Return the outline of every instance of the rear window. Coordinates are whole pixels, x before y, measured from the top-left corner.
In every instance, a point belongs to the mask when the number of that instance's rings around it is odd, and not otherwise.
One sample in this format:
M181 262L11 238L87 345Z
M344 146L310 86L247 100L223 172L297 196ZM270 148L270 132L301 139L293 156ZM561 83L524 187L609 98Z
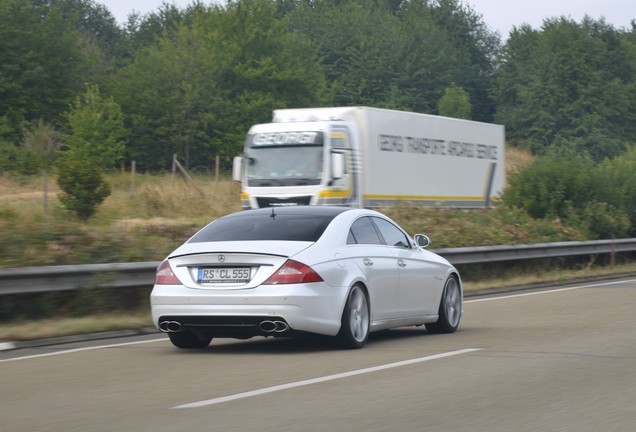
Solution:
M333 219L333 215L270 214L259 212L252 214L245 212L218 219L204 228L190 239L189 243L200 242L276 240L314 242L318 240L326 228Z

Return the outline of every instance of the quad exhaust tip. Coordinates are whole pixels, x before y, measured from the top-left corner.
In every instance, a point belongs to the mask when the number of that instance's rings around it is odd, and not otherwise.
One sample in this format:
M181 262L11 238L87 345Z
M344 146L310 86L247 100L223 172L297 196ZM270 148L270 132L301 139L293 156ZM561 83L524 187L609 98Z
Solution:
M177 321L163 321L159 323L159 327L160 331L167 333L171 333L180 332L183 328L181 323Z
M263 332L270 333L282 333L288 330L289 328L288 324L283 321L275 321L265 320L260 323L259 327Z
M289 325L284 321L278 320L274 321L268 320L264 320L259 323L259 329L265 333L281 333L285 332L289 330ZM178 321L161 321L159 324L159 330L165 333L174 333L179 332L183 330L183 325Z

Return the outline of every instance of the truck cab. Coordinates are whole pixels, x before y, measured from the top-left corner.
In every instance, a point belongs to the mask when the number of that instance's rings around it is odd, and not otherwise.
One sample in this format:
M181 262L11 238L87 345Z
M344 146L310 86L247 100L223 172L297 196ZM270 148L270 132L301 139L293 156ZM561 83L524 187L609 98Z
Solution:
M360 206L359 182L354 155L358 153L357 149L354 125L340 121L309 121L287 122L253 125L246 136L243 155L234 158L233 171L233 179L242 183L241 201L243 209L281 206L304 205L337 205Z

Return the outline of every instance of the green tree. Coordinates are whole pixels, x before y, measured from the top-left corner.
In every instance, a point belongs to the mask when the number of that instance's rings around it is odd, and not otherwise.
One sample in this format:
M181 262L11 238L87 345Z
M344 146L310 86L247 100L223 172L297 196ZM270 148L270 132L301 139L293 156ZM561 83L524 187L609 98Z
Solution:
M61 137L61 133L51 125L40 120L24 130L20 148L16 149L14 164L12 170L16 173L24 175L32 175L38 173L42 173L46 181L56 155L62 144Z
M636 47L622 32L603 22L585 18L580 24L565 18L545 20L541 30L534 30L527 26L514 29L502 51L495 95L498 105L496 121L507 126L507 137L512 144L529 148L538 153L553 145L573 147L578 152L586 151L597 161L621 154L636 133Z
M16 160L16 153L18 153L18 149L15 144L9 141L0 138L0 174L11 172L15 170Z
M156 10L151 12L144 16L134 13L129 15L127 21L122 28L127 38L131 55L144 48L155 45L166 37L174 39L182 26L191 27L195 16L206 9L201 3L194 1L184 9L180 9L174 4L163 2Z
M156 44L139 52L134 62L121 71L122 79L116 91L117 97L128 116L131 133L127 156L136 161L140 168L156 169L169 167L173 154L177 154L182 161L191 158L195 163L210 164L215 154L210 148L210 136L213 132L214 105L218 103L216 67L206 46L204 35L182 24L176 33L167 35Z
M22 143L23 147L27 150L39 169L47 171L51 168L55 157L62 144L61 137L61 133L55 129L52 125L46 123L40 120L31 127L25 130Z
M80 42L80 33L68 24L59 10L49 6L46 2L17 0L1 0L0 5L0 130L1 137L10 142L18 143L23 129L29 123L41 119L46 122L55 123L59 120L71 101L81 90L81 83L87 71L87 61Z
M80 219L85 221L95 214L99 205L110 195L110 187L103 177L102 173L99 167L101 161L76 154L70 153L63 159L58 167L59 171L57 179L57 183L62 191L59 195L59 200L66 209L72 212Z
M302 2L289 13L291 27L307 36L319 51L330 90L330 105L368 105L434 113L446 87L453 82L465 88L477 104L475 112L479 119L491 119L493 109L488 93L494 69L490 59L494 57L498 39L490 34L476 14L456 1L429 2L416 0L402 1L352 0L320 0L309 2ZM289 10L289 3L284 3L285 10Z
M438 111L439 115L463 119L470 119L472 108L470 102L470 98L467 92L462 88L454 85L446 88L444 95L440 100L438 106Z
M58 11L62 19L68 27L77 30L83 39L84 49L87 49L86 44L95 44L101 52L102 57L100 61L107 61L122 54L123 41L124 35L123 30L119 27L114 17L106 7L95 0L46 0L50 8Z
M246 132L251 124L269 119L273 108L314 105L320 102L324 86L322 71L310 45L301 35L289 31L284 18L279 18L274 4L268 0L242 0L225 5L197 9L190 23L180 24L177 31L139 53L135 61L122 72L122 82L118 89L117 97L130 119L131 133L129 156L137 161L140 167L155 169L169 166L173 153L193 167L212 167L215 155L221 156L223 162L228 165L232 157L239 153Z
M434 21L439 28L443 29L450 44L456 61L453 71L453 82L462 87L469 95L472 109L469 117L481 121L492 121L496 107L491 95L496 70L495 61L500 49L500 35L490 30L481 16L465 2L458 0L439 0L431 3L431 12Z
M123 141L125 134L123 123L123 116L119 107L112 98L103 98L97 85L89 85L85 93L76 99L67 115L70 133L66 135L66 147L58 159L56 164L58 171L57 182L62 192L59 196L61 204L84 221L93 216L98 207L110 194L110 188L103 177L104 170L112 169L117 161L123 156L124 148Z
M329 0L323 0L310 3L304 3L295 11L289 15L291 28L306 35L318 50L329 86L329 104L338 105L366 105L396 107L400 92L396 81L400 56L400 47L405 44L401 38L399 20L380 2L360 0L336 2Z
M74 158L82 157L97 163L101 169L111 169L124 156L126 132L123 115L119 106L112 97L102 97L98 85L89 85L85 93L76 99L67 115L70 132L66 137L66 150L63 156L70 155Z

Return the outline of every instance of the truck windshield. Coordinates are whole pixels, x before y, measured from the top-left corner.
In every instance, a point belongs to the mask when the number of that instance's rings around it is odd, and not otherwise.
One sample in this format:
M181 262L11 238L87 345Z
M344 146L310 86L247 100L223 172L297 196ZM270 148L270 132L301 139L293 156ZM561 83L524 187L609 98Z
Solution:
M320 184L323 176L323 132L286 132L251 134L247 136L246 155L247 161L246 168L248 186L277 186L316 185Z

